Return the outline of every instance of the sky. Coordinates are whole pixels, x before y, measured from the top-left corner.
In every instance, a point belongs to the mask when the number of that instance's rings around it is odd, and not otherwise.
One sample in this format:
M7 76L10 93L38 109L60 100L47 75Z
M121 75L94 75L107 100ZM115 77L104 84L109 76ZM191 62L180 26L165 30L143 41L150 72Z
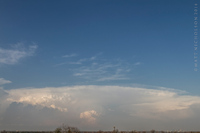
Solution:
M200 4L199 1L191 0L75 0L16 0L0 0L0 130L54 130L62 124L79 128L81 130L104 130L113 130L113 125L121 131L140 130L163 130L167 131L178 130L200 130L199 124L200 120L199 112L200 112L200 71L199 66L195 67L194 58L194 15L195 3Z

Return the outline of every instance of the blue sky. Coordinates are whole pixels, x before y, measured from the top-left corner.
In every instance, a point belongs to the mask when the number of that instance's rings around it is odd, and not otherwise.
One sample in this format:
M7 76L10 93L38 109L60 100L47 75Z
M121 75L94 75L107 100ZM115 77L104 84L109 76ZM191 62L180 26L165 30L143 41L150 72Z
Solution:
M38 110L38 106L45 112L45 110L51 110L57 118L70 118L74 125L87 130L105 130L110 128L104 125L104 117L109 116L111 120L116 121L118 116L128 123L136 123L135 116L145 126L142 129L138 123L134 128L137 130L148 130L152 129L171 130L176 129L170 123L172 116L182 110L185 117L180 116L175 120L177 129L185 128L185 130L195 129L200 130L198 126L184 126L185 122L179 122L179 118L184 119L189 118L192 122L196 122L195 116L199 109L199 96L200 98L199 82L200 78L199 71L194 71L194 5L198 1L188 0L176 0L172 1L164 0L132 0L122 1L116 0L102 1L98 0L94 1L90 0L80 1L60 1L20 0L16 1L8 0L0 0L0 65L0 94L2 101L1 106L5 108L0 111L0 127L3 129L33 130L36 128L43 130L54 128L51 124L55 125L65 122L65 119L56 121L44 119L44 121L52 121L52 123L39 123L44 126L39 126L30 122L31 126L21 126L9 121L9 109L18 111L19 107L25 108L25 114L30 112L30 108ZM107 90L107 94L115 94L120 97L108 104L104 104L102 98L92 96L101 94L105 96L105 87ZM81 107L79 109L80 104L68 103L71 96L79 101L84 101L83 105L93 105L87 108ZM13 117L21 119L15 121L21 121L21 125L25 124L29 120L24 120L23 114L12 113ZM126 103L119 94L123 94L124 97L129 97L129 93L142 95L142 98L128 98ZM169 108L175 112L172 113L163 111L163 104L169 105ZM119 122L121 129L131 130L131 124L124 125ZM84 93L81 88L86 91L91 98L88 99L79 95ZM156 96L157 100L154 99L150 107L143 102L148 99L151 101ZM39 116L43 113L34 113L34 121L39 121ZM133 105L136 110L131 110L124 105ZM48 102L41 102L40 98L46 96ZM78 111L70 115L69 107ZM82 122L82 118L91 124L85 125ZM161 120L165 126L156 126ZM54 97L64 97L64 102ZM145 94L141 94L136 88L143 90ZM141 113L140 109L145 109L150 111ZM154 112L152 108L159 110L163 113ZM152 125L147 122L152 120L155 125ZM163 122L164 116L170 119ZM152 112L157 114L155 119L152 115ZM96 91L90 93L90 87ZM113 123L110 120L110 126L112 130ZM165 97L171 99L170 102L165 100ZM122 110L122 107L127 108L127 112ZM133 87L125 91L127 87ZM117 111L114 113L110 114L113 110ZM119 104L122 99L123 105ZM54 90L56 94L52 97ZM173 106L170 104L178 102ZM92 123L97 125L91 127ZM76 91L71 91L74 87ZM62 93L66 91L66 96ZM135 103L130 101L139 101ZM134 112L139 115L133 115ZM8 120L7 124L4 119ZM116 99L112 95L111 98ZM33 99L35 97L40 100Z

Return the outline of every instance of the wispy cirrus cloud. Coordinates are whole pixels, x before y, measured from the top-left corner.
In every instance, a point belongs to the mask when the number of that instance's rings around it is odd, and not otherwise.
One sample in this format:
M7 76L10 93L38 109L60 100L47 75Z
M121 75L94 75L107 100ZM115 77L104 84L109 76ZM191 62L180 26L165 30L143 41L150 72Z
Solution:
M88 81L101 82L107 81L122 80L129 80L128 73L130 74L131 70L134 69L135 66L141 65L141 62L139 62L129 63L124 60L118 59L108 59L104 57L103 58L103 53L99 53L95 55L90 57L85 58L73 59L71 59L71 58L67 61L54 65L54 67L56 67L64 65L68 65L69 70L72 72L73 76L80 78L85 79ZM77 54L69 54L70 55L65 55L66 58L77 56Z
M73 64L80 65L86 62L88 63L92 63L91 62L99 59L96 58L99 58L97 57L103 53L100 53L96 55L89 58L84 58L77 60L79 61L69 62L69 64Z
M0 85L11 83L13 83L11 81L7 80L3 79L5 78L0 78Z
M61 57L67 58L74 57L78 56L78 54L74 53L73 54L65 55Z
M130 79L125 75L131 70L129 64L125 63L126 64L121 63L124 61L113 61L103 60L95 58L95 60L90 60L85 64L83 64L79 67L75 69L73 69L74 73L74 76L77 76L81 78L89 79L97 81L103 81L120 80L125 80ZM91 59L90 57L89 59Z
M137 62L133 65L138 66L136 65L141 65L141 62Z
M77 60L79 61L69 62L69 64L73 64L80 65L84 62L89 61L89 59L88 58L85 58L81 59Z
M19 43L15 45L12 45L14 46L10 49L6 49L0 48L0 64L8 64L10 65L18 63L20 59L22 59L26 57L31 56L34 54L36 49L37 49L37 45L33 44L35 45L31 45L27 48L25 48L23 43Z
M119 80L127 80L130 79L125 76L126 75L121 74L117 74L116 72L116 74L104 77L102 77L96 80L97 81L106 81Z

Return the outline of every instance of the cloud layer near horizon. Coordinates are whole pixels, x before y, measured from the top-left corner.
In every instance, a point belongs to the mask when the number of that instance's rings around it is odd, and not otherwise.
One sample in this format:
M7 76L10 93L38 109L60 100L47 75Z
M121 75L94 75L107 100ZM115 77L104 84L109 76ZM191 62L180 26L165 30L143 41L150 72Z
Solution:
M19 130L23 128L25 130L34 130L36 127L42 130L46 129L53 130L63 123L77 127L83 130L111 130L114 125L121 130L145 130L158 129L162 130L173 129L199 129L197 125L184 125L192 121L198 121L198 111L200 111L200 97L188 95L183 95L178 91L170 89L153 89L132 87L112 86L91 86L71 86L57 87L35 88L27 88L8 90L0 89L0 104L0 126L3 130L5 128L9 130Z

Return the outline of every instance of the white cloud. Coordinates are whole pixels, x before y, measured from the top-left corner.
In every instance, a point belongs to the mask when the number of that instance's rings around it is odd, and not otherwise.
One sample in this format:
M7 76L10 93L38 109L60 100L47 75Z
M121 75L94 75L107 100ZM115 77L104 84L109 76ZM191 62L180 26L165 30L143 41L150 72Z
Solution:
M135 66L140 65L141 65L141 62L137 62L133 65L137 65Z
M197 117L200 110L200 97L196 96L189 95L185 95L176 90L165 88L158 89L159 87L152 89L137 87L109 86L93 86L90 85L86 86L71 86L57 87L35 88L26 88L10 90L4 90L6 96L3 101L1 98L1 107L9 107L7 106L2 106L2 104L7 103L11 104L15 102L25 105L24 107L28 107L28 104L38 108L42 108L46 110L55 110L61 113L58 118L65 117L70 118L70 120L74 121L77 127L81 127L84 129L94 128L94 124L92 128L91 123L98 125L97 129L106 129L110 126L116 125L117 126L123 126L127 130L131 129L133 125L129 123L135 123L137 128L141 128L141 124L136 124L139 121L144 124L142 129L146 130L150 130L151 126L149 126L148 121L151 121L151 124L159 125L161 121L169 124L174 123L173 127L182 128L182 129L190 127L188 123L188 127L181 126L185 120L192 120ZM0 117L4 118L4 114L0 113ZM163 127L162 130L167 128ZM176 124L180 122L180 125Z
M11 81L7 80L3 79L5 78L0 78L0 85L11 83L13 83Z
M79 60L75 62L71 62L68 64L74 64L79 65L83 63L84 62L88 61L88 59L86 58L82 59L79 59Z
M98 114L95 110L89 110L91 111L87 111L80 113L80 117L81 119L85 119L88 123L93 124L95 123L96 119L95 117L99 115Z
M53 66L53 67L57 67L63 65L68 64L68 62L62 62L64 63L60 63Z
M79 59L80 60L73 62L68 63L70 64L75 64L79 65L84 63L85 62L89 62L93 61L97 59L97 55L95 56L93 56L89 58L85 58Z
M103 54L101 53L99 53L95 55L88 58L81 58L75 61L70 61L57 64L53 66L55 67L63 65L68 64L69 70L74 73L72 75L87 80L87 82L100 82L118 80L127 80L130 78L126 75L130 74L132 67L130 64L122 60L118 59L110 60L110 61L99 56ZM62 56L67 58L77 56L77 54L70 54L68 55ZM139 62L136 63L132 65L138 65L141 63Z
M98 57L94 56L90 58L90 60L94 60Z
M83 106L89 102L96 105L96 102L103 104L116 104L120 107L124 107L124 104L130 106L124 108L134 109L134 112L141 113L137 110L144 109L148 115L152 114L151 109L155 109L154 112L165 112L173 110L183 110L188 108L192 105L200 102L200 97L180 95L176 92L165 90L159 90L140 88L125 87L115 86L76 86L72 87L68 87L48 88L36 88L18 89L6 91L9 95L6 101L24 103L35 105L40 105L46 107L57 109L61 111L67 110L68 106L76 103L79 107L79 102L83 103ZM106 98L109 94L109 99L103 99ZM104 103L102 103L107 100L110 100ZM89 92L91 93L84 93Z
M128 66L126 62L126 66L120 61L115 62L113 61L104 61L96 59L96 57L95 56L95 61L99 62L97 63L92 61L84 65L83 63L79 61L79 64L82 64L83 65L75 69L73 69L74 73L74 76L79 76L77 77L83 78L88 80L99 81L103 81L120 80L125 80L129 79L126 75L130 70L129 65ZM78 62L76 63L78 64ZM128 69L129 71L127 71Z
M9 92L9 96L7 99L7 101L13 102L26 103L26 104L39 105L45 107L56 109L66 112L67 110L67 108L65 106L66 103L71 101L70 96L69 94L65 92L59 91L55 92L55 94L53 90L50 90L53 88L44 88L40 90L38 89L29 89L11 90ZM60 93L62 92L62 94Z
M6 49L0 48L0 63L3 64L14 64L18 62L19 60L28 56L32 56L37 48L37 45L28 46L30 47L27 49L24 47L22 43L17 43L19 44L14 45L12 49Z
M126 70L120 69L116 69L114 74L99 78L99 79L96 80L99 81L104 81L117 80L125 80L130 79L126 77L124 73L126 72Z
M74 53L72 54L66 55L62 56L62 57L66 58L78 56L79 55Z

